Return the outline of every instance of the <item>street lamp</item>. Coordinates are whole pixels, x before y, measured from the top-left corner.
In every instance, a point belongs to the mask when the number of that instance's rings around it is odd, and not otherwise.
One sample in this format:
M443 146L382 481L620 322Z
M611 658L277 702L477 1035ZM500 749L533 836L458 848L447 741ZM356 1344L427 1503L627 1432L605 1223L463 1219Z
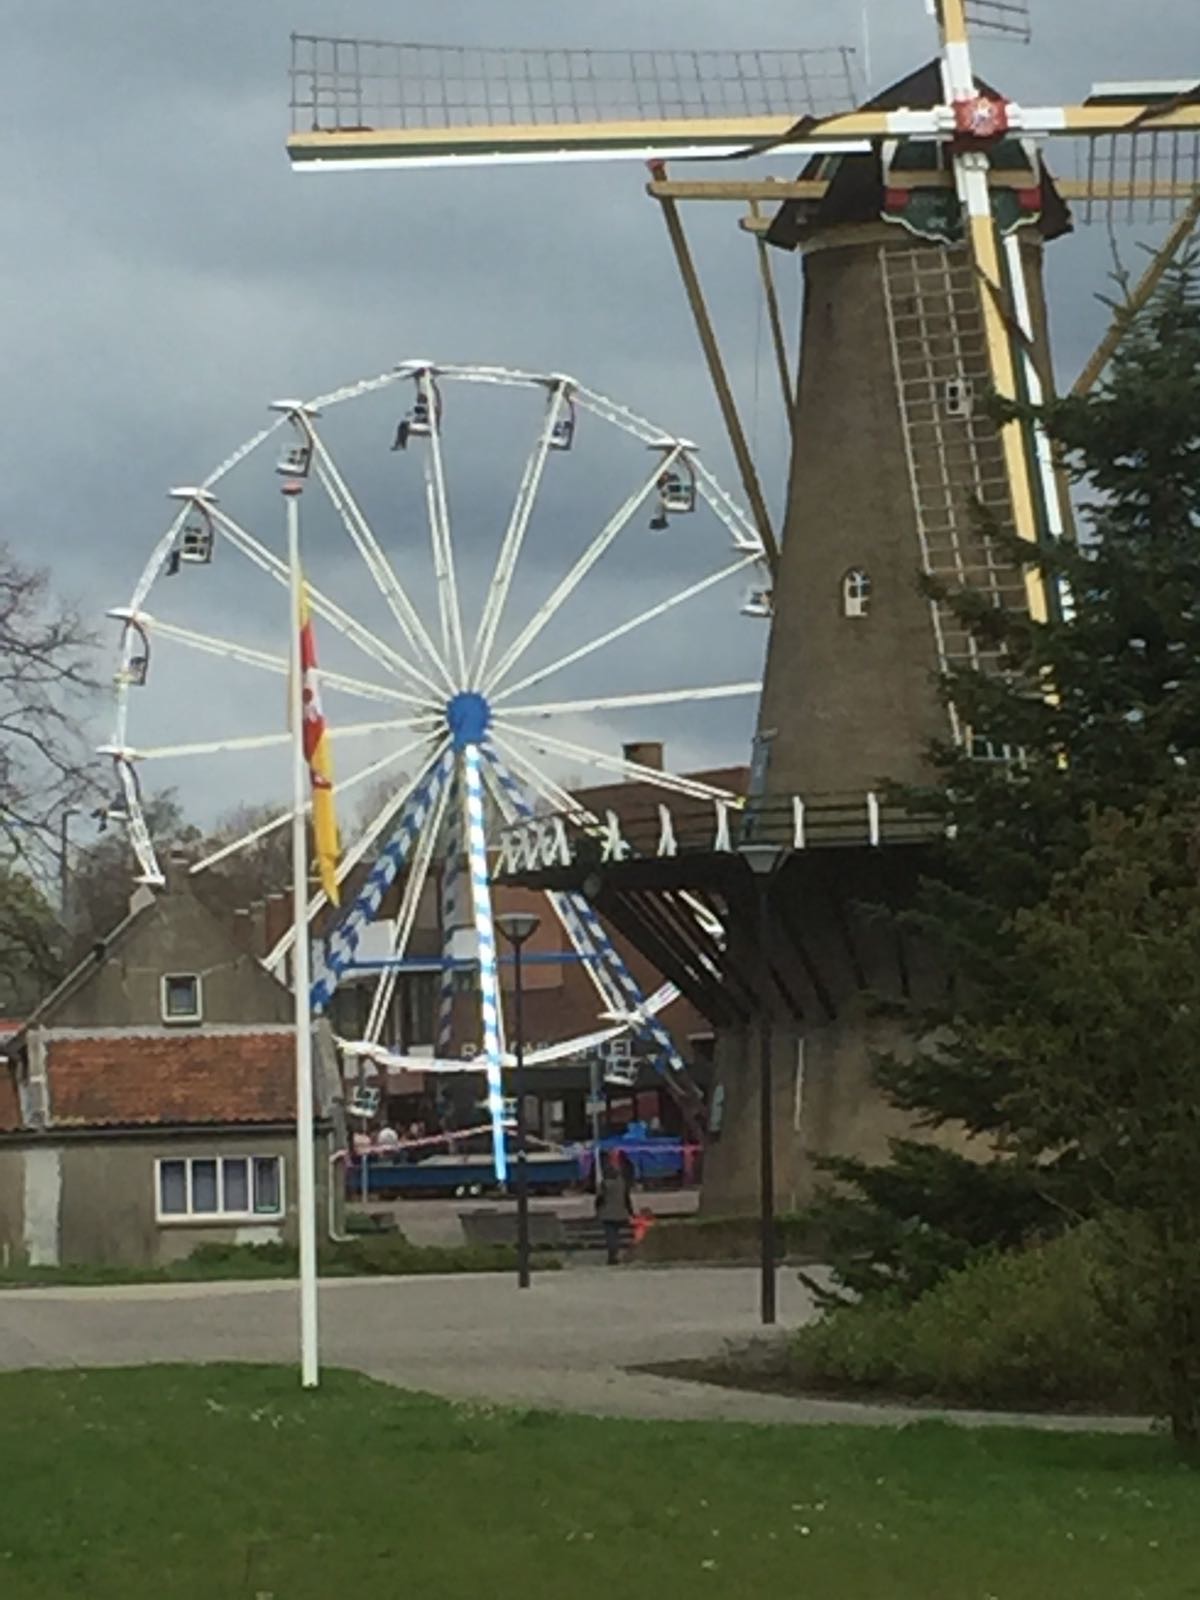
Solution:
M758 1013L760 1121L760 1249L761 1279L760 1302L761 1322L769 1326L776 1321L776 1270L774 1192L773 1080L771 1061L771 1004L773 987L770 970L770 885L786 853L782 846L766 843L745 842L738 849L752 876L756 901L756 949L760 973Z
M514 951L515 1031L515 1089L517 1105L516 1134L518 1283L520 1288L528 1288L530 1284L530 1257L528 1187L525 1116L524 1049L522 961L522 948L541 923L539 917L532 912L511 912L497 915L494 923Z

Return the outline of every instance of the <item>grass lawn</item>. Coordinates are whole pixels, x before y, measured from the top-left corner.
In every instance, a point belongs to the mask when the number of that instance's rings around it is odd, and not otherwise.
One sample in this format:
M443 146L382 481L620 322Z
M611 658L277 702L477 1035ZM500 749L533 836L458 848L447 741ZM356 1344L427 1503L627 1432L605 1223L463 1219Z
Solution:
M1061 1435L916 1424L897 1430L636 1423L464 1407L400 1392L348 1373L330 1373L318 1394L301 1394L291 1370L252 1366L161 1367L111 1371L29 1372L0 1375L0 1595L6 1600L202 1600L322 1600L359 1593L417 1600L526 1597L535 1600L809 1597L825 1600L1177 1600L1200 1595L1200 1476L1177 1465L1164 1441L1143 1437Z

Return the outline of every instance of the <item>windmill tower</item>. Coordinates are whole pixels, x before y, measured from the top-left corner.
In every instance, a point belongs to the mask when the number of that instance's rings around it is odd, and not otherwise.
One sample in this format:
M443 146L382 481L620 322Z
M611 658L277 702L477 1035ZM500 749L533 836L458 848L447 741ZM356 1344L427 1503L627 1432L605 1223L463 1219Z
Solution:
M661 205L746 494L765 548L772 631L743 833L787 851L772 885L773 938L763 950L745 866L724 842L664 861L616 861L596 875L581 852L577 874L601 908L714 1020L724 1119L705 1174L718 1207L756 1204L760 1098L748 1048L754 1019L773 1012L774 1155L779 1194L802 1199L811 1178L811 1150L882 1154L893 1126L870 1090L869 1052L896 1040L865 1006L866 990L913 995L939 978L921 953L857 907L904 901L918 872L921 844L880 816L880 785L921 778L930 739L950 736L983 760L1003 755L941 703L935 679L948 666L993 664L916 582L918 571L1045 619L1057 602L1032 566L1015 576L977 527L975 504L1033 548L1063 535L1067 511L1047 441L1033 425L992 422L986 397L1039 402L1053 389L1042 279L1044 247L1070 230L1069 203L1085 217L1183 214L1131 300L1144 299L1200 212L1200 80L1097 87L1081 104L1021 107L975 77L970 28L1027 34L1027 0L932 0L940 47L934 64L852 110L846 53L734 51L716 61L682 52L625 53L620 64L578 52L431 52L400 46L388 61L351 41L295 40L292 159L298 170L636 158L654 163L650 192ZM757 238L793 442L783 535L777 540L679 214L682 201L748 201ZM793 151L807 163L795 183L748 177L745 159L721 179L674 180L665 161ZM771 248L801 249L806 273L802 342L796 378L772 285ZM1080 178L1055 184L1042 161L1043 146L1068 139L1081 151ZM1114 328L1080 381L1094 381L1120 335Z

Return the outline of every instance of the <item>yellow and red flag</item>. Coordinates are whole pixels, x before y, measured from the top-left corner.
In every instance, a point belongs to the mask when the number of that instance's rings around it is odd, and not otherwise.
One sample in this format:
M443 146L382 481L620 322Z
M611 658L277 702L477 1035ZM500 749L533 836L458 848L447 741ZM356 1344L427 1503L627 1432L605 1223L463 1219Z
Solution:
M336 873L339 851L339 841L333 790L332 767L327 730L320 699L314 631L308 605L306 588L301 588L299 653L300 657L303 748L310 775L314 853L323 890L331 904L338 904L339 897Z

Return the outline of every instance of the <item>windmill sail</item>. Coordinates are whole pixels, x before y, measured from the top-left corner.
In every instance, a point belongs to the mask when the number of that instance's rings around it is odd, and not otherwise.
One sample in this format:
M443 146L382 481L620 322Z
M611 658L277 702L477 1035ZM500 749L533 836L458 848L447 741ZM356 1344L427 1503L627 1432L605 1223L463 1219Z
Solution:
M293 34L290 154L294 162L392 162L409 166L509 159L732 154L761 139L780 135L800 118L830 116L855 104L854 55L848 48L732 51L539 49L476 49Z
M1031 37L1031 20L1028 0L966 0L966 19L978 32L998 34L1027 43Z

